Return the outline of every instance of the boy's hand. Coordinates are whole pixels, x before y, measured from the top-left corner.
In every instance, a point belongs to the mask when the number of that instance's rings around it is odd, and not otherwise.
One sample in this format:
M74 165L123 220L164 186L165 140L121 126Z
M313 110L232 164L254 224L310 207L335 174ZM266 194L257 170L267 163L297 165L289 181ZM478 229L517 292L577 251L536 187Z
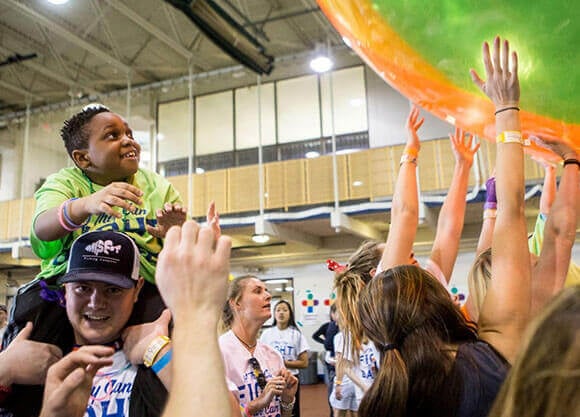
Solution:
M43 404L40 417L82 417L86 411L92 386L93 379L99 368L113 364L112 356L115 351L110 347L94 345L92 346L83 346L79 349L72 352L50 367L47 374Z
M137 206L144 204L140 197L144 194L140 189L130 184L123 182L113 182L102 189L88 196L81 199L84 204L84 208L86 215L104 213L118 218L122 218L122 213L114 209L114 207L119 207L133 213L135 212ZM69 213L72 215L75 213Z
M187 210L178 204L165 203L164 208L157 210L156 214L157 220L157 226L146 225L146 229L150 234L157 238L165 238L168 230L173 226L181 226L186 220Z

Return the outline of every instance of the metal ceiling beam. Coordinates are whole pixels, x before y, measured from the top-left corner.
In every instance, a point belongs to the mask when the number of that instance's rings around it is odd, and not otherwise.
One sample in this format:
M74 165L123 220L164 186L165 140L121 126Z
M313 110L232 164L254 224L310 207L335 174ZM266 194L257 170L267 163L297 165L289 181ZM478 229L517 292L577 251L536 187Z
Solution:
M109 5L141 27L157 39L164 43L176 52L178 53L188 60L199 66L202 66L202 61L196 58L194 54L182 45L179 44L156 26L151 23L124 4L117 0L105 0Z
M71 87L75 87L81 89L85 92L93 93L97 92L93 88L74 81L69 78L63 76L48 69L44 66L30 61L25 61L18 63L28 68L62 84ZM13 52L4 47L0 46L0 53L9 55L13 54Z
M1 80L0 81L0 87L4 88L8 90L12 91L25 97L31 98L37 100L42 101L46 100L44 98L33 93L15 86L5 81Z
M33 20L72 43L105 61L110 63L129 74L132 69L112 56L79 37L73 33L34 10L14 0L0 0L0 4L10 7Z

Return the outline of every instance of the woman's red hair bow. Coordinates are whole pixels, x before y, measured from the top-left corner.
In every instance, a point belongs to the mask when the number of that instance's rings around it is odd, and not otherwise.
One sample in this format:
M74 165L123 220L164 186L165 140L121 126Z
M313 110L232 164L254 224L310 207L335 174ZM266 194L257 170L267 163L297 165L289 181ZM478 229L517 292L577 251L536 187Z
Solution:
M344 271L347 267L347 265L342 265L340 264L336 261L332 259L327 259L326 263L329 270L334 272L336 273L340 273Z

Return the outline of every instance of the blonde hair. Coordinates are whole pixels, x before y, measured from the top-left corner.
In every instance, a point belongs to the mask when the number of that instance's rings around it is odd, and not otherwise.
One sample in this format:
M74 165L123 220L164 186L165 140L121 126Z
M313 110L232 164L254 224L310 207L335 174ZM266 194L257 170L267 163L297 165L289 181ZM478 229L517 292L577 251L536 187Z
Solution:
M230 303L239 301L241 297L247 281L250 279L259 279L252 275L247 275L238 277L231 281L229 286L227 298L222 310L222 322L220 328L220 334L230 329L234 319L233 311Z
M566 416L580 415L580 397L577 392L580 385L580 286L576 285L562 291L531 324L524 340L523 348L500 391L489 416L494 417L517 417Z
M492 278L491 269L492 266L491 247L478 255L475 260L468 274L468 280L469 296L471 300L475 317L471 317L473 321L477 322L478 317L486 295L488 287Z
M382 256L382 252L379 247L379 242L373 241L369 241L362 244L349 259L345 269L335 275L334 284L337 296L336 303L342 331L347 336L352 340L351 346L353 355L359 348L364 336L361 323L358 312L358 305L360 293L364 287L373 277L371 271L377 268Z

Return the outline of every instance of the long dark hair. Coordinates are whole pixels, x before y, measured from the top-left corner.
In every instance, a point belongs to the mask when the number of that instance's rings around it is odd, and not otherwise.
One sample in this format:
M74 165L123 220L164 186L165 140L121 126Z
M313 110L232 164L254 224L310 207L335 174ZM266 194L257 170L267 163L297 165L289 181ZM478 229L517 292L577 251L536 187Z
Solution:
M288 326L294 328L299 331L298 327L296 324L293 310L289 302L285 300L280 300L276 305L274 309L273 322L273 326L276 326L277 324L275 313L276 309L280 304L284 304L288 307L290 315L289 318Z
M428 272L415 265L402 265L390 269L379 274L366 284L360 295L358 309L364 332L375 344L381 353L381 365L374 382L365 395L359 407L359 417L440 416L452 416L456 414L463 383L453 370L454 360L453 350L450 346L477 340L476 328L467 321L452 301L446 289Z

